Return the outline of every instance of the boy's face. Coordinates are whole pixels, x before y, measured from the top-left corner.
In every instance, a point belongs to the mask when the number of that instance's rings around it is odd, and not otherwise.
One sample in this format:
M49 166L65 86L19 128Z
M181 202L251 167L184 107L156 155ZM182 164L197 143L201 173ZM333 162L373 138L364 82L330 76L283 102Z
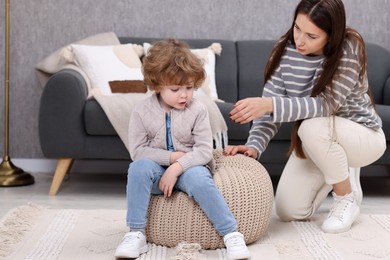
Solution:
M172 109L172 108L179 109L183 109L188 102L190 102L193 96L194 86L190 84L185 84L187 85L173 85L165 86L159 91L161 99L161 102L165 110L168 111Z

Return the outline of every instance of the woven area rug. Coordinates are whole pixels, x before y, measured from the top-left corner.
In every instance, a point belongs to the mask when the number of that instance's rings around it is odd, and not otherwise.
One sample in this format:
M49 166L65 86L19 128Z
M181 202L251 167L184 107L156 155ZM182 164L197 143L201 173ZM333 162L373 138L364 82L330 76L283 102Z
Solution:
M91 210L69 209L47 209L35 204L30 204L13 209L0 220L0 259L67 260L81 259L86 260L114 259L114 252L127 229L125 225L125 210ZM340 234L324 234L319 227L326 215L318 215L310 221L284 223L272 218L267 234L249 246L252 256L251 260L264 259L378 259L390 259L390 215L366 215L362 214L350 231ZM197 259L206 260L219 260L226 259L226 249L210 250L202 250L195 244L180 243L176 248L167 248L149 243L150 250L138 259L145 260L193 260Z

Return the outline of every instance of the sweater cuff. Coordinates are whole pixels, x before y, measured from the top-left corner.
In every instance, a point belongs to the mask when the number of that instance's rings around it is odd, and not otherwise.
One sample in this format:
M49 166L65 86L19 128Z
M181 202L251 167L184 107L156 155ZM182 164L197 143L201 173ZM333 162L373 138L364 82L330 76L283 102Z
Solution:
M181 166L183 168L183 172L187 170L187 169L191 167L191 163L187 160L184 158L182 157L177 160L177 161Z

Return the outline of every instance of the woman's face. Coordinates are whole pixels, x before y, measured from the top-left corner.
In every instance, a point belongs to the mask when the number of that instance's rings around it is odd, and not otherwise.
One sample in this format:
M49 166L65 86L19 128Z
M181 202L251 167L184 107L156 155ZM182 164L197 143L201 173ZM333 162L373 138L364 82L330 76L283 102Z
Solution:
M297 51L303 55L319 55L323 54L324 47L328 41L328 37L327 33L312 23L308 16L304 14L298 14L295 21L293 33Z

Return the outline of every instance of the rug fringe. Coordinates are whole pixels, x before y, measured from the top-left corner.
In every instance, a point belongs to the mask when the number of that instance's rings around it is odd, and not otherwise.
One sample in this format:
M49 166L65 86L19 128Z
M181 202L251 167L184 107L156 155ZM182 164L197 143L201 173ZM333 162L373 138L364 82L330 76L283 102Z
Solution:
M0 242L0 258L4 259L8 256L13 252L13 248L17 243L21 242L26 232L28 232L32 227L34 222L30 221L39 215L45 208L39 205L32 203L28 203L28 204L18 207L8 212L0 221L0 235L1 233Z

